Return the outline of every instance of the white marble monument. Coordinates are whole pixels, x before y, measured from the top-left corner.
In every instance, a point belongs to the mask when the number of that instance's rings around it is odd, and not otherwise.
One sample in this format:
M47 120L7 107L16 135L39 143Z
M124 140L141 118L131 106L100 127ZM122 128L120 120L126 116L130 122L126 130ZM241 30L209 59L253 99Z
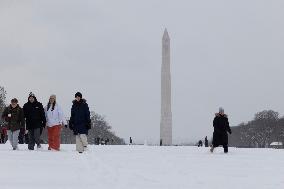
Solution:
M167 31L167 29L165 29L162 40L162 58L161 79L161 110L160 131L160 144L163 145L172 145L172 122L171 101L171 82L170 61L170 40L169 35Z

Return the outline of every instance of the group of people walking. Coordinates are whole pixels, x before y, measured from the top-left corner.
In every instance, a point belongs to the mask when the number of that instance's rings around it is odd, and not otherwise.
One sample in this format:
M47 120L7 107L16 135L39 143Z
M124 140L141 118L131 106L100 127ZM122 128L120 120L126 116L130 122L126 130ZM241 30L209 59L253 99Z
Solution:
M35 146L41 150L40 137L44 128L47 128L48 136L48 150L60 151L60 139L61 129L65 126L67 129L67 121L61 108L56 101L56 95L51 95L46 106L45 107L39 102L34 94L30 93L28 98L28 102L24 104L23 108L20 107L16 98L12 98L10 106L6 107L1 117L6 121L6 125L8 138L14 151L18 149L18 138L21 129L25 129L28 133L28 150L34 150ZM71 110L71 115L69 123L69 127L73 132L76 138L76 149L80 154L87 150L88 142L87 138L88 132L91 127L90 111L86 100L82 98L82 94L77 91ZM213 152L216 147L222 145L226 154L228 151L228 133L232 134L227 115L224 112L224 108L219 108L219 112L215 114L215 117L213 123L214 130L213 135L213 140L210 151ZM130 138L130 143L132 143L132 139ZM206 136L207 144L208 146L208 141Z
M39 149L41 149L40 138L44 128L47 128L48 138L48 150L60 151L60 140L61 130L65 125L66 129L68 127L66 118L65 117L63 111L56 101L56 95L51 95L46 106L45 107L39 102L34 94L30 93L28 98L28 102L24 104L23 108L20 107L16 98L12 98L10 106L6 107L1 117L5 120L7 129L8 139L12 146L13 150L18 150L18 137L21 129L25 128L26 132L28 132L29 139L28 146L28 150L34 150L35 146ZM78 92L74 95L76 96L71 109L71 115L69 123L69 127L73 132L76 138L76 149L79 153L83 153L87 149L88 143L87 139L88 131L91 127L90 111L86 100L82 98L82 93Z

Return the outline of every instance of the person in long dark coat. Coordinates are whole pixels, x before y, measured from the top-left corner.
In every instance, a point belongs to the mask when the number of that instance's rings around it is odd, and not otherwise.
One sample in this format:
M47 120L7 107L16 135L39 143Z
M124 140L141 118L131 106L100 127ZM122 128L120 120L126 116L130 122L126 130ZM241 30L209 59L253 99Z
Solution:
M46 121L44 109L42 103L38 102L37 99L33 93L30 93L29 95L28 102L24 105L23 110L24 110L24 114L26 121L26 127L28 131L29 136L29 140L28 149L30 150L34 150L34 147L36 143L37 145L37 149L41 148L40 140L41 130L42 129L46 126Z
M73 103L71 111L71 115L69 124L69 128L74 131L73 132L76 137L76 149L79 153L83 153L87 148L88 143L87 140L88 130L91 129L91 124L90 113L88 105L86 102L86 100L82 98L82 94L78 91L75 95L75 99Z
M225 113L224 115L224 110L223 108L219 108L219 113L216 113L213 123L214 130L213 137L213 143L211 148L210 151L213 152L215 148L221 145L223 146L225 154L226 153L228 152L228 133L232 134L229 124L228 117Z
M209 143L206 135L205 140L205 147L208 147L209 145Z

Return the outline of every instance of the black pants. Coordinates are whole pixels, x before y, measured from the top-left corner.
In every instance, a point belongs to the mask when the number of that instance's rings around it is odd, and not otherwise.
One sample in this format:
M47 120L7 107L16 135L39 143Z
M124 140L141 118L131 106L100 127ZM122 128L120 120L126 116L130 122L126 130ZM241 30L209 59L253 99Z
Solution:
M34 148L35 144L40 145L40 128L35 128L37 129L30 129L28 130L29 138L28 149L30 150L34 150Z

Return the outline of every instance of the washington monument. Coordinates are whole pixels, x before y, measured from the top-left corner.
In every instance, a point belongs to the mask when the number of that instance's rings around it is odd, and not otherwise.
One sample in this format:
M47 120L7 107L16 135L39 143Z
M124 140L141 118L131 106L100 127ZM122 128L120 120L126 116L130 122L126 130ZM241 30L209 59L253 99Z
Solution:
M171 82L170 61L170 40L169 35L167 31L167 29L165 29L162 40L162 57L161 78L161 110L160 131L160 145L172 145L172 121L171 102Z

